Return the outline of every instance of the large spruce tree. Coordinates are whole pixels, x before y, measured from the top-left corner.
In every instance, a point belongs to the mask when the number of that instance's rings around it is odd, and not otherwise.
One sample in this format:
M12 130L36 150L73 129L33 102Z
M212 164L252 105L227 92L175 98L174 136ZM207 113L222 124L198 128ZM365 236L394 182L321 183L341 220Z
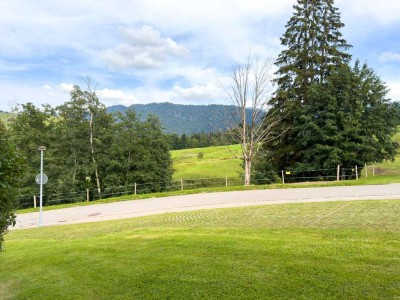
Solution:
M281 134L279 138L266 145L269 150L273 150L273 162L276 168L281 169L288 167L303 159L302 152L295 135L295 124L299 117L304 114L304 106L308 103L310 84L315 83L322 83L333 70L342 64L347 64L351 57L346 51L351 47L342 36L340 30L344 25L340 20L338 9L333 6L333 0L300 0L294 7L294 13L287 24L285 33L281 38L281 43L285 48L280 54L275 64L278 68L275 81L277 85L277 90L271 101L271 114L278 110L286 117L273 128L277 134Z
M333 168L338 164L349 167L375 161L393 158L397 146L390 141L394 130L394 110L387 98L387 89L376 74L366 66L362 66L357 62L353 69L349 65L351 57L347 50L351 47L342 36L340 31L344 25L340 19L340 14L333 0L298 0L292 16L286 26L286 31L281 39L284 49L280 54L276 62L277 69L275 81L278 89L271 101L271 113L278 111L286 117L273 128L278 133L282 133L279 139L273 141L266 145L274 169L291 169L299 171L324 169L318 175L326 175L325 168Z

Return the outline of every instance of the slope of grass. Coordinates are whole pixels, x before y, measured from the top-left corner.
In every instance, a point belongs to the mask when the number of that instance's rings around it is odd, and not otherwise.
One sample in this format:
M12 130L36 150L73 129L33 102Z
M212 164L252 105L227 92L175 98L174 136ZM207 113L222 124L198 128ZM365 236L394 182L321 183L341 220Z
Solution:
M9 120L10 119L14 117L16 115L4 112L0 112L0 120L6 125L8 124Z
M240 145L234 145L232 146L223 146L203 148L199 148L179 150L171 151L171 155L173 160L173 164L175 171L173 178L175 180L182 178L192 179L193 178L218 177L237 177L242 173L241 160L234 157L240 155ZM203 153L203 158L198 158L199 152Z
M6 235L6 252L0 256L0 299L6 299L355 299L397 299L400 295L399 271L400 267L400 224L397 219L400 212L400 200L386 201L366 201L294 204L185 212L107 222L14 231Z
M198 178L217 177L222 178L226 176L231 177L239 177L243 172L241 164L240 154L240 145L234 145L232 146L225 146L177 150L171 151L175 172L173 176L173 180ZM398 172L396 175L400 175L400 152L394 162L390 161L385 162L376 166L376 174L378 174L378 166L380 166L381 171ZM397 133L393 139L399 143L400 143L400 126ZM372 166L368 165L368 172L371 178L372 172ZM203 158L199 159L198 156L199 152L203 153ZM373 178L372 182L380 181L379 179Z

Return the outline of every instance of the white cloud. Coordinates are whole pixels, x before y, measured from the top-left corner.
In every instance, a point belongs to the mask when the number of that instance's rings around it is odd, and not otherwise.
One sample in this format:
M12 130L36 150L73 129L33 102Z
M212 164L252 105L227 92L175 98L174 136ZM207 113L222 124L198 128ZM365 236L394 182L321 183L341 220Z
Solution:
M189 52L186 48L180 46L170 38L161 37L160 32L149 26L143 26L139 29L131 28L124 28L121 30L126 43L117 46L113 48L102 51L101 57L108 62L111 69L116 70L122 70L131 68L148 69L158 68L162 67L167 59L172 59L184 56Z
M385 52L381 54L379 58L379 61L384 62L388 62L399 61L400 63L400 53Z
M390 99L391 99L394 101L400 101L400 78L399 80L395 80L388 82L388 86L390 89L389 95L388 95Z
M104 88L106 89L98 90L97 92L99 96L101 102L105 103L107 106L115 104L119 104L128 105L135 103L139 102L138 101L135 96L134 96L123 91L118 89L112 89Z
M175 92L179 98L181 98L185 100L193 101L198 100L205 100L214 99L218 96L220 95L220 89L219 89L213 84L209 83L205 85L202 85L194 86L187 88L183 88L179 86L174 86L173 88L173 92Z
M61 83L59 86L61 90L65 92L69 92L72 91L72 90L74 86L73 84L65 83Z
M387 25L394 23L400 23L399 15L400 9L400 1L396 0L383 0L379 1L373 0L338 0L335 5L343 11L345 15L349 15L349 20L352 20L352 23L356 23L361 19L368 23L372 26L377 26L376 21L380 24ZM354 30L363 29L361 28L354 28Z

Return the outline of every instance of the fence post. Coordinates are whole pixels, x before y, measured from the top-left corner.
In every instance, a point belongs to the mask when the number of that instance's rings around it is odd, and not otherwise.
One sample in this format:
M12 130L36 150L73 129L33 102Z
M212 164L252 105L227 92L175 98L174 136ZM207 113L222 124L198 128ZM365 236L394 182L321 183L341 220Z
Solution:
M372 176L375 176L375 166L373 163Z
M37 206L36 197L36 195L33 196L34 204L34 208L38 207Z
M337 168L337 181L340 181L340 165L338 165Z
M226 174L226 187L228 187L228 178Z
M281 171L282 175L282 184L285 184L284 171L284 170Z
M136 197L137 193L137 184L135 181L134 188L134 194Z
M365 162L365 177L368 178L368 172L367 165Z
M356 176L356 180L358 180L358 168L356 164L355 168Z
M86 191L86 201L89 202L89 188L87 188Z
M184 189L183 184L183 179L181 177L181 191L185 190Z
M381 173L381 167L379 164L378 169L378 174L380 177Z

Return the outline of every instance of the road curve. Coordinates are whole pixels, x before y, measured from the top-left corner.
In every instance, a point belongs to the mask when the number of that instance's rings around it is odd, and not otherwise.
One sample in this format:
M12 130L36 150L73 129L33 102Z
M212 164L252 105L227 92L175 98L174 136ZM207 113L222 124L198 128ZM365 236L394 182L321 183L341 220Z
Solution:
M126 201L102 204L97 204L52 210L43 212L43 221L42 226L48 226L66 224L71 224L93 222L159 214L170 212L189 211L193 210L219 208L260 205L305 202L315 202L334 201L380 199L400 199L400 184L388 184L386 185L348 186L334 187L306 188L273 189L269 190L236 191L213 193L206 193L139 200ZM17 219L16 226L12 229L20 229L38 227L38 220L39 214L37 212L17 215Z

